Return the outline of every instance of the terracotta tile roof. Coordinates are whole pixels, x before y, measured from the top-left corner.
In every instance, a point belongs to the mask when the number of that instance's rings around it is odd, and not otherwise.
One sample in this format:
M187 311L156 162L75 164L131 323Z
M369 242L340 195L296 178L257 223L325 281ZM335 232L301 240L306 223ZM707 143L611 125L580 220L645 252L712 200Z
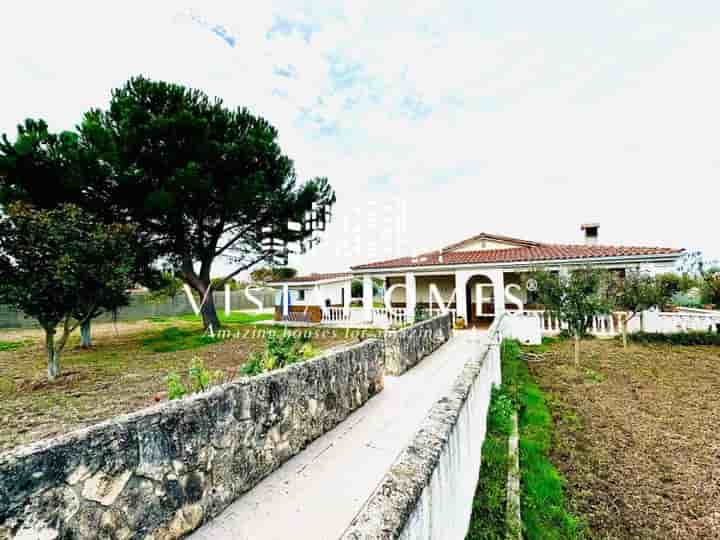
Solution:
M341 272L339 273L313 273L301 276L296 276L292 278L268 281L268 283L283 283L306 282L314 282L326 280L338 279L346 277L348 278L352 277L352 274L348 272Z
M429 253L415 257L405 257L355 266L352 270L410 267L418 267L438 265L454 265L478 263L498 263L546 261L570 259L588 259L636 256L671 255L681 255L685 250L668 248L650 247L637 247L543 244L538 244L534 246L491 250L471 251L441 251Z

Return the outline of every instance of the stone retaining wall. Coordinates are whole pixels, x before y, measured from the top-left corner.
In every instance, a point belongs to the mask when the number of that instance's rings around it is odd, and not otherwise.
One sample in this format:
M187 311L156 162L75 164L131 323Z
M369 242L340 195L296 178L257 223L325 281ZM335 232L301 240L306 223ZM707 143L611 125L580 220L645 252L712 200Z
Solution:
M219 512L319 436L330 430L383 388L383 342L370 339L356 346L329 352L324 356L264 375L227 384L188 398L163 404L54 439L18 448L0 455L0 540L59 539L175 539L189 532Z
M501 383L499 346L495 344L489 347L478 346L478 355L468 361L453 387L431 410L413 439L400 455L366 504L342 537L342 540L376 540L380 539L423 540L432 539L463 540L467 533L480 466L492 385Z
M452 320L450 314L443 314L421 322L397 331L387 331L384 338L385 342L385 373L391 375L401 375L435 350L450 338L452 330Z

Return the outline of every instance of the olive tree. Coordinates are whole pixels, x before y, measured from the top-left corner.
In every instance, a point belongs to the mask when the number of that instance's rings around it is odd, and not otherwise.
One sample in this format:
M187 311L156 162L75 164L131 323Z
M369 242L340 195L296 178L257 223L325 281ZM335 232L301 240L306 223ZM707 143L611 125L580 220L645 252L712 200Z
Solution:
M624 277L618 278L613 285L614 290L614 302L617 307L630 313L622 317L622 323L623 346L627 348L627 332L628 322L640 313L640 328L644 331L642 312L653 307L660 307L668 302L671 298L675 287L670 283L670 279L666 276L655 276L635 270L627 271Z
M132 217L115 203L114 184L114 170L109 160L95 148L85 143L76 131L51 132L44 120L28 119L17 127L17 131L12 141L4 134L0 140L0 205L5 206L21 203L39 210L57 209L67 204L75 205L91 215L94 221L110 225L118 223L132 224ZM126 298L123 292L117 293L111 285L107 289L95 288L90 291L79 290L80 300L85 302L85 308L81 307L81 343L83 347L91 346L91 320L105 311L112 311L124 305ZM133 281L153 289L162 282L159 270L152 265L157 256L151 237L141 237L135 227L136 241L126 246L135 250L131 257L135 264L133 271Z
M584 268L567 273L560 273L541 270L532 272L529 276L537 282L536 293L539 301L551 315L563 322L574 339L574 360L577 365L580 361L580 340L586 333L592 322L593 317L610 313L612 304L609 300L607 294L607 285L608 277L607 273L596 269Z
M20 202L8 206L0 220L0 302L11 305L37 320L45 332L45 339L49 379L54 380L60 372L60 356L72 332L107 308L114 309L128 301L128 290L132 284L136 238L132 226L126 225L98 223L90 214L73 205L64 205L54 210L38 210Z

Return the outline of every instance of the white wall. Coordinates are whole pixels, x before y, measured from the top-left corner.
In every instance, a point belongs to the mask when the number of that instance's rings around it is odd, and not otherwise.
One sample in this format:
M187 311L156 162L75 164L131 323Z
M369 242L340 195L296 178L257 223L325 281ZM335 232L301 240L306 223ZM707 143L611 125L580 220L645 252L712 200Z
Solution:
M343 305L343 287L346 287L345 298L349 298L350 292L350 281L342 281L338 282L326 283L317 285L319 292L315 291L313 285L295 286L290 286L291 305L297 305L301 306L310 305L325 305L325 300L330 300L331 305ZM299 300L300 290L305 291L304 300ZM279 293L276 297L276 302L279 302Z
M480 372L476 378L462 407L435 469L416 506L409 518L400 536L400 540L463 540L467 534L481 461L481 451L486 433L487 418L492 386L501 382L499 345L490 347Z
M455 282L454 275L439 275L435 276L416 276L416 302L421 303L428 303L430 300L429 290L430 284L435 284L437 287L443 300L446 304L450 299L455 288ZM393 291L391 302L406 303L406 292L405 288L399 287ZM389 277L387 288L396 284L405 284L405 277Z

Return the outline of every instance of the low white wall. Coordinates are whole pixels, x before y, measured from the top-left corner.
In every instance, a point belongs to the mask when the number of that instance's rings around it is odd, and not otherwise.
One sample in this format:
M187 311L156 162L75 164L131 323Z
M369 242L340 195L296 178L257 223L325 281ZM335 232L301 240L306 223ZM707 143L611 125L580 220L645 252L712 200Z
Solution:
M468 530L475 490L480 469L482 446L485 438L487 417L492 385L501 383L499 343L482 348L479 344L477 354L467 362L451 391L437 402L428 415L413 439L401 454L378 488L342 537L346 540L397 538L404 540L463 540Z
M474 497L481 464L481 450L485 439L487 424L487 418L492 384L500 384L499 363L499 346L492 346L481 370L470 389L467 399L458 415L456 424L452 430L428 485L423 490L421 497L400 535L400 540L420 540L435 539L460 540L464 539L468 531Z
M508 314L502 321L502 332L505 337L517 340L524 344L533 345L539 345L542 341L542 330L539 317L533 315L519 314Z

